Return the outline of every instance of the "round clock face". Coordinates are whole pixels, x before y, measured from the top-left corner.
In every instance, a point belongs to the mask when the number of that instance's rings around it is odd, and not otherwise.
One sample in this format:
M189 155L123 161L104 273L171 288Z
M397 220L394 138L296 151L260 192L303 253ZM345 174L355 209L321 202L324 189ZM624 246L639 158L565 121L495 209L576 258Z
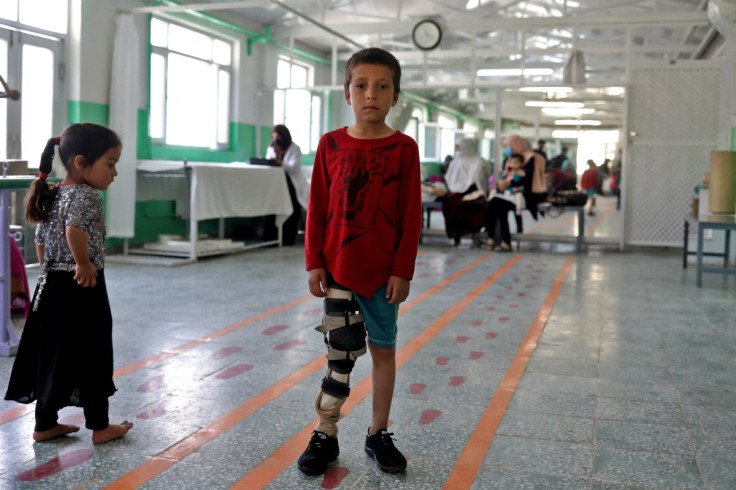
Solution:
M440 26L435 21L427 19L419 22L414 27L412 33L412 40L418 48L425 50L431 50L438 46L441 40L442 34Z

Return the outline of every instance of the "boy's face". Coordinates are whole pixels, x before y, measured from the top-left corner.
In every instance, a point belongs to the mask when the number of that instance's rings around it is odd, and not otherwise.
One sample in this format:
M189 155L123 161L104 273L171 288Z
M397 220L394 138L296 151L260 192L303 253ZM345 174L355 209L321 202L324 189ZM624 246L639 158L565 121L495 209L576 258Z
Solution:
M521 166L521 161L517 158L509 158L508 163L509 161L509 166L512 170L516 170L520 168Z
M391 107L395 105L398 100L398 93L394 94L393 73L387 66L370 64L358 64L352 69L349 90L345 93L346 101L352 108L356 116L356 121L370 122L383 122Z

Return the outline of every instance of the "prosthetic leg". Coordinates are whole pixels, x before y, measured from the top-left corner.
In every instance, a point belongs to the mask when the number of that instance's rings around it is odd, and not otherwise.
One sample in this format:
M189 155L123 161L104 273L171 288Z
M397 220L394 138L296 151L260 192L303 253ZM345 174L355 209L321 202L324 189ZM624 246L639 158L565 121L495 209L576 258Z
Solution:
M315 407L320 420L315 430L320 431L331 437L337 437L337 424L341 416L340 409L350 392L349 377L357 358L366 353L366 331L363 315L351 291L332 285L324 302L324 311L323 324L315 328L323 334L327 349L328 371L322 382L321 389L316 401Z

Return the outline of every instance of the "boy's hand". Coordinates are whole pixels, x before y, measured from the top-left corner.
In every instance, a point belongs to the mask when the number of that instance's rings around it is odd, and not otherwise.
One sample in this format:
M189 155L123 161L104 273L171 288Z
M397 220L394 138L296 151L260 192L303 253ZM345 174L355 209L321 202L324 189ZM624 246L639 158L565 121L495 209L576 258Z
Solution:
M309 271L309 277L308 282L310 293L314 296L319 297L323 297L327 296L328 289L327 284L327 274L325 268L317 268Z
M87 264L77 264L75 269L76 271L73 279L82 287L93 287L96 285L96 281L97 271L92 263L88 262Z
M391 276L387 282L386 297L389 304L399 304L407 299L410 288L410 281L407 279L395 276Z

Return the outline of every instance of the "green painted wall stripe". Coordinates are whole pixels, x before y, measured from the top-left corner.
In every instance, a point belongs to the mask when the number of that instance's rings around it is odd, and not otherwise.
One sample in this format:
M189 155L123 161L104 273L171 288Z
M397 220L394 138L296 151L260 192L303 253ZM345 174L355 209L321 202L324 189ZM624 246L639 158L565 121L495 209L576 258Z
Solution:
M68 111L69 123L88 122L104 125L109 125L109 105L82 101L68 101Z

